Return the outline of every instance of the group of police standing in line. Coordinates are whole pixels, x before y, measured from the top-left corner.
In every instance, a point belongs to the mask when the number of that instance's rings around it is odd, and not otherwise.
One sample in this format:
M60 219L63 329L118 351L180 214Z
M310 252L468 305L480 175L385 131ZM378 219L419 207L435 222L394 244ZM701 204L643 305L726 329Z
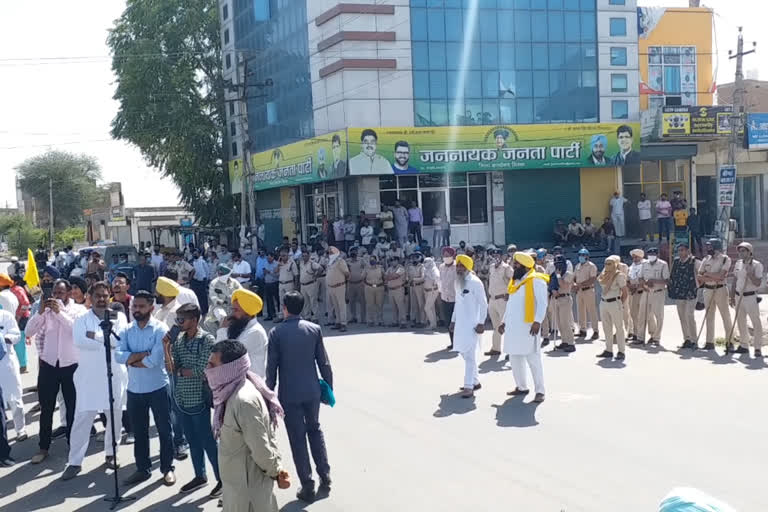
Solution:
M635 346L660 346L664 318L664 308L667 298L675 302L683 333L682 349L698 349L702 328L698 330L693 316L697 307L706 309L704 350L715 349L715 316L719 311L726 333L726 353L748 353L751 339L756 357L762 357L762 324L759 316L757 292L763 279L763 265L753 257L753 247L745 241L738 246L739 256L728 285L732 263L717 238L706 242L707 255L700 261L692 255L686 242L678 245L671 265L659 258L657 247L630 250L631 264L626 266L617 255L609 256L602 271L592 262L588 249L580 249L575 267L563 254L562 248L556 245L549 254L545 249L530 252L536 261L536 271L549 275L547 314L542 324L543 347L559 337L561 342L553 348L567 353L576 351L576 339L599 340L599 310L606 347L597 357L623 360L626 356L626 341ZM388 326L404 329L408 326L437 329L439 317L447 326L453 313L456 255L465 254L474 260L474 272L483 284L488 298L488 315L494 328L491 348L484 355L501 355L501 337L497 329L502 322L508 296L507 289L512 277L512 259L517 247L513 244L502 250L495 247L443 247L439 262L415 249L407 255L398 246L369 254L365 247L351 247L347 256L334 246L303 252L297 262L288 254L282 254L278 265L280 296L298 287L305 299L304 317L346 332L347 324L357 322L384 326L384 302L388 299L392 317ZM734 347L734 325L739 328L739 347ZM596 290L597 283L601 288L599 303ZM748 327L747 317L751 323L753 335ZM735 317L731 315L730 307L735 308Z

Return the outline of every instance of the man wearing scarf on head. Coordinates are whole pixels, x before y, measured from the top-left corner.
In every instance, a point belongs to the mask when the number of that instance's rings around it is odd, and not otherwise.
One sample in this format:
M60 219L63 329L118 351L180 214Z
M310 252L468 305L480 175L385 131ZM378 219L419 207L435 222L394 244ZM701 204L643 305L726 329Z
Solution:
M232 314L224 319L217 333L217 341L236 340L242 343L246 347L252 366L251 371L263 379L266 371L267 349L268 338L265 330L256 317L263 307L263 301L257 294L242 288L235 291L232 296Z
M617 361L625 360L625 339L622 303L622 291L626 286L626 275L619 270L620 257L613 254L606 259L604 268L598 279L602 289L600 312L606 344L606 349L596 357L601 358L613 358L613 351L614 335L618 346Z
M220 441L218 454L221 480L223 485L223 511L228 512L278 512L274 490L275 480L282 490L290 486L289 475L283 469L275 434L278 418L283 416L283 410L275 394L266 385L262 378L249 370L252 366L246 347L238 341L226 340L214 344L205 375L213 395L214 410L213 425L214 437Z
M449 330L453 333L453 350L461 354L465 363L465 371L462 398L470 398L474 396L474 391L481 388L478 371L477 357L488 311L487 297L483 284L473 271L474 262L470 256L464 254L457 256L455 268L456 276L454 284L455 304Z
M523 396L529 394L525 364L527 363L533 377L536 395L534 401L539 403L544 401L545 395L540 337L541 325L547 312L548 302L548 288L549 276L535 271L535 260L530 254L515 252L513 264L513 279L509 284L508 291L509 295L503 321L498 330L504 337L504 350L509 356L516 387L513 391L506 393L510 396Z

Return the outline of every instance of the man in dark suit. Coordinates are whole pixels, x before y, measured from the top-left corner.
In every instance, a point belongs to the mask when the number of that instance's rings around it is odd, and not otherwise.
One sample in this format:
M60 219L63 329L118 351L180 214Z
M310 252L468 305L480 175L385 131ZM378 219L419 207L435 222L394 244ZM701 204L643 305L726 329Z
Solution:
M641 161L639 153L633 150L633 129L628 125L620 125L617 130L617 140L619 147L619 153L616 154L612 161L613 165L617 166L640 165Z
M342 159L342 153L341 138L337 133L332 136L332 154L333 158L332 171L332 176L328 176L329 179L345 177L347 173L347 166L346 159Z
M304 306L304 299L300 292L292 291L285 294L283 310L284 321L270 331L269 336L266 381L269 388L274 390L280 377L278 396L285 411L285 423L296 469L302 486L296 497L311 504L316 497L307 444L308 439L316 468L320 478L319 493L330 493L330 470L324 438L319 422L319 410L321 399L321 389L318 378L318 368L321 377L333 388L333 378L331 366L324 347L321 328L316 324L301 319L300 314Z

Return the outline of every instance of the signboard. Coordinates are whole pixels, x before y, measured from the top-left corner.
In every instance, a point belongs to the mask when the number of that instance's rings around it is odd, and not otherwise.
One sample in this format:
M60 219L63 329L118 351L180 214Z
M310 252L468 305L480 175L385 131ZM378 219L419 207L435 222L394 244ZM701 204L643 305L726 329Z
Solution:
M734 203L736 182L736 165L721 165L718 170L718 207L733 207Z
M747 119L747 135L746 140L748 149L768 149L768 114L764 113L757 113L755 114L748 114Z
M345 131L337 131L321 136L282 146L251 155L251 163L252 181L254 190L259 190L317 182L342 178L347 175L347 148ZM229 162L230 177L234 192L239 191L244 169L241 160L234 160Z
M474 126L349 128L349 175L407 174L554 168L569 167L595 167L640 164L640 123L595 123L591 124L561 124Z
M677 106L673 107L662 107L662 137L679 137L683 136L710 137L730 135L733 112L733 106Z

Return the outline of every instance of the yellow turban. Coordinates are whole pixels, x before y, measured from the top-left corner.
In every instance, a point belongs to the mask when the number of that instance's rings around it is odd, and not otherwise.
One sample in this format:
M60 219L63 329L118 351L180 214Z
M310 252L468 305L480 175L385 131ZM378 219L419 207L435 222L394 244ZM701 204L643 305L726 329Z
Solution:
M473 269L474 263L473 259L465 254L461 254L456 257L456 262L464 266L467 270L472 271Z
M527 268L531 268L535 265L535 261L532 256L526 253L518 251L514 253L514 260L523 266Z
M179 284L172 280L168 278L164 277L159 277L157 281L156 288L157 294L167 297L175 298L179 295L180 289Z
M14 282L8 274L4 273L0 273L0 286L5 286L10 287L14 285Z
M250 290L238 289L232 295L232 302L237 302L246 314L250 316L254 316L261 312L263 307L263 302L260 296Z

